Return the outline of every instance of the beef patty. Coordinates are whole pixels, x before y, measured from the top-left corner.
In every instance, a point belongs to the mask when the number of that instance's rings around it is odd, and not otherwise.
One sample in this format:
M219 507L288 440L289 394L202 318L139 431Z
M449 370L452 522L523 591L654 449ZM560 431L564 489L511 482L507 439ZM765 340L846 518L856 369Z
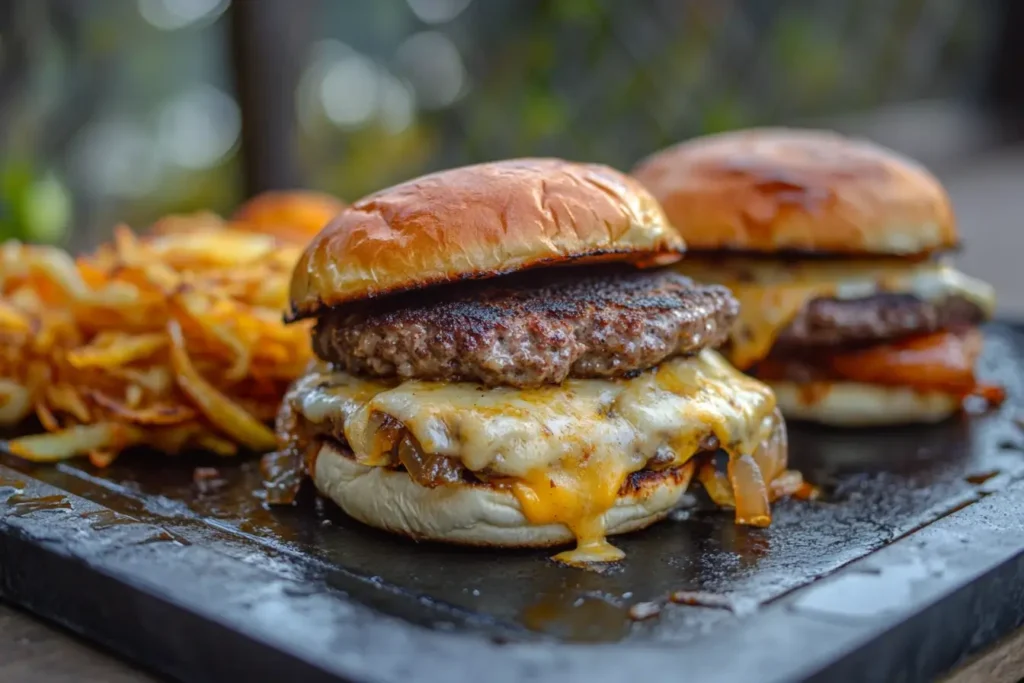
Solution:
M470 381L488 385L532 386L561 382L569 377L583 378L614 377L651 367L672 356L690 354L722 344L738 312L738 304L726 287L699 284L668 270L640 271L615 267L532 271L486 281L465 283L365 303L358 309L335 310L320 319L313 338L316 355L356 375L449 381Z
M882 293L859 299L845 300L822 298L811 300L780 334L775 343L775 349L794 349L814 347L852 346L890 341L911 335L932 333L943 330L956 330L977 325L985 319L985 314L977 305L961 297L953 296L934 302L925 301L911 294Z

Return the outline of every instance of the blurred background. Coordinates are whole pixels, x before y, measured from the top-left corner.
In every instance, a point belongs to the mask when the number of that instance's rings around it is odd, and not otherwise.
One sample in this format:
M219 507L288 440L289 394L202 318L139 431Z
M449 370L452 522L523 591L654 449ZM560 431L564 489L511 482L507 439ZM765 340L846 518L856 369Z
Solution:
M968 247L960 265L997 283L1007 311L1024 315L1024 302L1013 295L1024 285L1013 252L1024 253L1024 149L1018 146L1024 122L1024 2L1009 0L526 0L0 0L0 237L52 241L78 248L104 239L117 220L142 228L162 214L204 208L227 212L246 196L270 188L311 187L351 200L375 189L438 168L506 156L552 154L628 168L647 152L694 135L759 124L820 125L870 137L921 159L949 184Z

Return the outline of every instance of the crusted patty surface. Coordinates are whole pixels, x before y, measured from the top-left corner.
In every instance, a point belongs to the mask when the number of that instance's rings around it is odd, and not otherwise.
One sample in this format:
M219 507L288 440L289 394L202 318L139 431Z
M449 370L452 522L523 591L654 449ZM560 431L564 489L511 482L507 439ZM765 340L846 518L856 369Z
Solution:
M553 269L523 273L482 282L471 282L365 303L360 307L332 311L320 319L314 334L314 350L320 358L356 375L446 381L468 381L486 385L523 387L559 383L569 377L588 378L614 377L649 368L673 356L690 354L722 344L738 312L738 304L726 287L698 284L669 270L645 271L618 267Z
M790 349L818 347L852 346L890 341L913 335L927 334L945 330L957 330L977 325L985 320L985 313L975 304L959 296L951 296L935 301L926 301L911 294L882 293L860 299L842 300L830 298L820 298L810 301L780 334L775 344L776 349Z

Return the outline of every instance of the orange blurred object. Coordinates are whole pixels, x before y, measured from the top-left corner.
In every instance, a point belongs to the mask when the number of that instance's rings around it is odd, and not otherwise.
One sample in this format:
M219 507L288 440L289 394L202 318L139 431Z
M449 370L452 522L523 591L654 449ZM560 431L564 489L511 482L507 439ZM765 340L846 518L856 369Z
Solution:
M910 386L922 390L932 390L953 394L966 395L972 392L976 383L974 367L983 345L982 333L976 328L961 334L947 332L914 337L883 345L877 345L831 356L831 369L839 378L873 384Z
M232 221L244 224L246 228L291 240L306 242L314 236L346 206L342 201L330 195L308 191L280 191L262 194L243 204L232 217Z
M998 388L978 383L975 373L975 366L983 347L983 335L979 329L974 328L958 332L939 332L856 349L826 352L816 356L802 356L798 361L803 367L811 370L821 381L845 381L887 386L907 386L919 391L933 391L963 397L974 395L983 396L989 403L998 404L1006 395ZM758 377L769 380L785 379L787 359L778 357L770 357L757 366Z

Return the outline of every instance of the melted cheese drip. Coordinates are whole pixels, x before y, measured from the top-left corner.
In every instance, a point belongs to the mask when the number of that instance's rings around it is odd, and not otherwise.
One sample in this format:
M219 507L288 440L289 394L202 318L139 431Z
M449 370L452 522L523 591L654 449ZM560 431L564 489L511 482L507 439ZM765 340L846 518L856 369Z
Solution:
M926 301L938 301L953 296L960 296L975 304L989 317L993 316L995 305L994 290L990 285L959 272L945 262L903 263L896 261L773 261L738 258L710 261L689 258L676 267L679 271L699 281L721 284L731 289L740 304L740 316L731 336L730 360L740 369L746 369L766 357L779 334L811 300L818 298L854 300L880 293L912 294Z
M571 564L614 561L624 558L624 553L606 541L602 521L603 514L613 507L617 499L619 489L629 474L622 459L614 458L600 464L589 459L573 468L533 469L528 475L512 484L512 490L520 504L527 519L534 524L561 523L571 530L578 541L576 549L557 554L554 559Z
M619 560L622 552L605 542L604 514L614 506L627 475L642 469L661 447L672 449L674 467L685 463L696 453L703 438L712 433L728 453L739 456L753 453L772 430L775 399L769 387L738 372L718 354L707 349L697 356L671 360L634 378L621 380L569 380L559 385L531 389L487 388L472 384L411 381L387 385L319 367L303 379L291 393L297 410L312 422L339 421L357 461L368 466L390 465L387 449L380 446L385 418L401 423L425 453L456 457L470 470L511 490L531 524L563 523L577 538L578 550L558 557L567 562Z

